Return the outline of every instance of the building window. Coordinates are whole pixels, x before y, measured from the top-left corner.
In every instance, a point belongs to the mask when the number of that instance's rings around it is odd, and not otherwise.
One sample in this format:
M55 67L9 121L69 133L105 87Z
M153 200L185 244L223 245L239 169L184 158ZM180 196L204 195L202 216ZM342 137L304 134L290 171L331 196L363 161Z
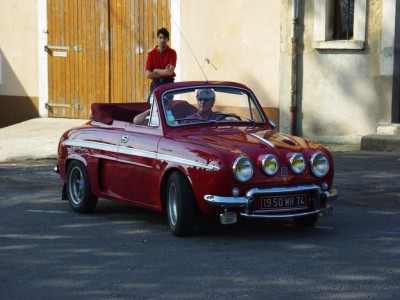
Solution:
M363 49L365 45L367 0L314 0L314 36L313 47L317 49Z
M354 0L334 0L334 7L333 40L349 40L353 38L354 12Z

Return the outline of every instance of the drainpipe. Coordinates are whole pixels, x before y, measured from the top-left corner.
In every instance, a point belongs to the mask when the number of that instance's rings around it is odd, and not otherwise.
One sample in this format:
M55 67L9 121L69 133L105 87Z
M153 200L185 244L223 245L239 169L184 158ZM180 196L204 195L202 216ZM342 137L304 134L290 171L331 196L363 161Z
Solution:
M297 38L296 33L297 11L297 4L298 6L297 0L292 0L292 28L291 33L292 51L291 74L291 95L290 118L290 135L297 135L297 113L298 109L297 104L297 88L296 84L297 66Z

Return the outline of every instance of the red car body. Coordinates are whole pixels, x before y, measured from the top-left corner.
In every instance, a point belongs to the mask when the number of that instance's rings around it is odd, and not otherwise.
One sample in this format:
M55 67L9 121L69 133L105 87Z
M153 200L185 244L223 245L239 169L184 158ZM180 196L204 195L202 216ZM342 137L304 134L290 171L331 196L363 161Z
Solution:
M78 212L86 213L93 210L99 197L160 211L166 211L172 232L178 236L191 234L196 213L201 212L208 215L219 215L223 224L235 223L238 218L283 218L292 217L298 224L313 225L320 214L331 212L330 201L338 197L336 190L332 189L334 166L331 153L321 145L303 138L279 133L267 118L253 92L243 84L228 82L182 82L163 85L154 91L151 115L158 115L156 126L132 124L134 116L150 107L150 103L108 104L92 104L92 120L80 127L71 129L63 134L59 142L57 167L61 178L64 182L63 196L70 201L71 207ZM224 110L233 109L247 115L244 119L236 114L221 113L224 119L217 121L185 123L189 115L196 111L195 106L177 98L184 96L192 98L191 94L204 88L211 89L217 94L216 103L221 97L228 105L218 107ZM173 126L168 124L163 98L171 94L174 98L171 111L176 116L181 114ZM230 107L230 97L245 98L250 107ZM186 107L186 113L178 112L178 106Z

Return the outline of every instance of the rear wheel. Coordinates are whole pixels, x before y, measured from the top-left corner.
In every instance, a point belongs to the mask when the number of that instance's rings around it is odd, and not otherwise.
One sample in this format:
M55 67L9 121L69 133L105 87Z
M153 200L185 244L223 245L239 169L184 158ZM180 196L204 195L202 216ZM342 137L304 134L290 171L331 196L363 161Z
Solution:
M296 225L305 226L313 226L316 222L318 219L318 214L312 214L314 215L310 215L298 217L294 217L293 219L296 224Z
M77 161L72 161L68 167L66 187L69 203L72 209L80 213L89 213L93 211L97 203L98 198L92 193L85 165L81 162Z
M194 196L190 185L186 177L181 172L173 172L168 180L166 193L167 205L167 212L169 225L173 234L177 236L187 236L192 234L194 225L196 208Z

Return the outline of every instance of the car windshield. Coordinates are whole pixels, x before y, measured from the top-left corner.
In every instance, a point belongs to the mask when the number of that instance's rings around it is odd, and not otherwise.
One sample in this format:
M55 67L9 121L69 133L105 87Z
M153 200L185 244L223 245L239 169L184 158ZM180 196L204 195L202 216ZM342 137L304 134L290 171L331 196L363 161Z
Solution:
M202 86L173 90L163 93L162 100L163 111L169 126L187 126L192 124L207 123L243 122L260 123L265 121L259 107L251 94L248 90L242 88L222 86Z

